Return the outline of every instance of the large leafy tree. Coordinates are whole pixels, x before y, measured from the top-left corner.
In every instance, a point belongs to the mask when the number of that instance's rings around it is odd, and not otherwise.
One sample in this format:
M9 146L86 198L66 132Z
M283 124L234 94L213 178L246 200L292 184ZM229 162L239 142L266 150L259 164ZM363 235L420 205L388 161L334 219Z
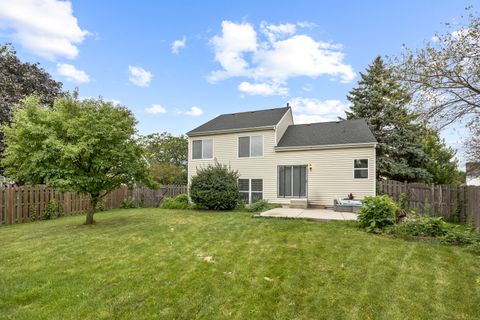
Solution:
M465 152L468 160L476 164L473 166L480 167L480 129L480 122L476 122L472 124L470 129L472 133L471 138L466 140L465 143ZM480 171L480 168L479 169L475 171Z
M185 184L187 180L188 141L185 135L178 136L174 136L167 132L163 132L142 136L139 140L145 150L146 158L150 165L150 172L157 182L163 184Z
M352 103L350 110L346 112L348 119L364 118L367 122L378 142L377 151L377 177L405 181L427 181L431 178L429 172L424 168L428 159L423 149L419 136L420 126L415 122L418 117L407 108L411 96L398 82L391 69L386 66L381 57L377 57L374 61L361 76L358 86L349 93L348 100Z
M417 49L406 48L401 57L394 60L396 70L402 81L413 94L413 103L421 110L426 119L435 121L435 125L442 126L448 125L458 120L466 120L472 123L480 121L480 17L472 12L472 8L467 8L467 17L460 19L460 23L447 23L445 32L436 34L431 41L427 42L423 48Z
M15 109L10 127L4 126L6 149L3 164L9 177L21 182L35 184L45 181L49 185L60 190L76 192L89 195L90 199L90 208L87 213L86 224L92 224L95 206L106 194L124 184L149 183L147 165L143 157L143 150L134 138L136 120L129 109L98 99L78 100L74 97L67 96L55 101L53 108L45 108L38 97L29 97Z
M463 172L459 171L458 166L458 161L455 159L456 151L446 145L445 141L441 138L437 129L433 129L426 126L423 129L422 140L423 148L428 157L428 159L425 168L431 175L431 180L427 182L438 184L459 184L464 183L465 178Z
M55 99L61 94L62 84L52 79L51 76L36 63L33 64L21 62L17 56L13 47L10 44L0 45L0 124L6 124L10 123L13 106L18 103L27 96L34 94L38 96L43 105L52 106ZM3 133L0 131L0 158L4 148L3 139Z

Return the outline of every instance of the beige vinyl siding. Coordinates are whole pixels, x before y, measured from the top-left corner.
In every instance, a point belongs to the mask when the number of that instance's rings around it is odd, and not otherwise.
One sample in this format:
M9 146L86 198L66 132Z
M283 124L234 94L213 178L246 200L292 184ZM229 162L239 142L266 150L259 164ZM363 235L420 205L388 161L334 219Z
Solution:
M276 139L275 144L276 146L287 129L289 125L292 125L293 123L292 109L288 109L288 110L283 117L279 122L277 125L276 130L275 137Z
M264 147L264 157L248 158L238 158L238 152L237 145L238 137L248 135L250 133L237 133L203 136L202 139L209 138L213 139L213 157L220 163L228 165L233 169L239 171L241 178L256 178L263 179L264 191L264 198L273 203L289 204L291 198L277 198L277 165L311 165L313 170L307 169L307 195L309 204L327 206L333 205L333 199L346 197L350 192L358 199L375 194L375 150L374 146L349 148L341 148L317 150L291 151L274 152L275 134L274 130L255 131L255 135L263 135ZM369 179L353 179L353 159L369 159ZM215 163L215 160L192 160L192 154L191 141L196 138L189 138L189 158L188 167L189 181L196 173L197 168Z

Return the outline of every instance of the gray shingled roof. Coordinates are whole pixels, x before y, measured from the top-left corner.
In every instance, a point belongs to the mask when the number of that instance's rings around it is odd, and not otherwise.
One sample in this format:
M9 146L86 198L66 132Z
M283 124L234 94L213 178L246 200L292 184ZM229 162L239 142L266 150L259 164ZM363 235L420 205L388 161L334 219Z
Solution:
M278 124L278 123L290 107L284 107L282 108L271 109L228 114L223 114L188 132L187 135L193 135L217 131L234 130L262 127L272 127Z
M297 147L320 146L344 144L369 143L375 143L377 142L364 119L359 119L357 120L351 120L295 125L290 125L278 143L277 147Z

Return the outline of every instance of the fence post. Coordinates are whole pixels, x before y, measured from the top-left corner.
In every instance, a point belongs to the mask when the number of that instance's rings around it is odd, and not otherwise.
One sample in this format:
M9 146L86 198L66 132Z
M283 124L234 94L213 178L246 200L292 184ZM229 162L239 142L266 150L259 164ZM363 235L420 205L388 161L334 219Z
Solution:
M13 186L8 186L6 190L6 210L7 220L7 224L13 224L14 198L13 190Z

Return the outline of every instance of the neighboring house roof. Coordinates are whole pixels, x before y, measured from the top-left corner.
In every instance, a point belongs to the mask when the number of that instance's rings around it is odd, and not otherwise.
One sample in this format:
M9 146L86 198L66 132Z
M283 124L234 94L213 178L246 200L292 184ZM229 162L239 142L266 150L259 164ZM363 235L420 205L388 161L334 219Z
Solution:
M281 149L281 148L312 147L325 147L335 145L364 144L373 144L377 143L375 138L364 119L359 119L355 120L350 120L294 125L289 126L280 140L276 148Z
M284 108L279 108L228 114L223 114L188 132L187 135L190 136L214 133L232 132L245 130L274 128L290 108L291 107L282 107Z

